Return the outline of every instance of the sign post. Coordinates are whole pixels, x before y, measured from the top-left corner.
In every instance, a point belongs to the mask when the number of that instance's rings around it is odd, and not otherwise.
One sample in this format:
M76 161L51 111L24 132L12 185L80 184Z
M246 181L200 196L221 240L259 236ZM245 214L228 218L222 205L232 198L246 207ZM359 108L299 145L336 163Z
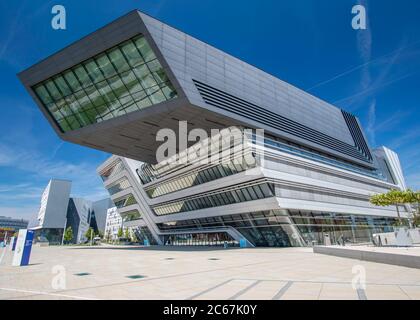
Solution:
M13 237L10 238L9 247L9 251L15 251L16 246L17 238L13 236Z
M34 236L34 231L25 229L20 229L16 243L16 246L12 264L12 266L25 266L29 264L29 260Z

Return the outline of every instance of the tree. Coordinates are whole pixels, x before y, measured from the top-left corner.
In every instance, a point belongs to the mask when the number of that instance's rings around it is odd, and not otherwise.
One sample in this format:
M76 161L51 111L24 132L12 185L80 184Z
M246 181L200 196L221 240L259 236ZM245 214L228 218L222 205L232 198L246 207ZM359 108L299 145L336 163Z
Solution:
M387 206L394 205L397 211L399 223L401 226L402 221L399 209L399 205L401 205L418 202L420 198L419 192L414 192L409 189L404 191L393 189L388 192L383 194L379 194L375 195L370 198L370 202L375 205L384 207Z
M99 230L97 230L96 235L97 236L101 238L101 239L105 237L104 236L103 232L102 232Z
M417 214L420 214L420 191L414 191L410 189L409 188L406 192L406 199L407 203L414 204L416 205L417 209Z
M125 231L125 236L124 234L125 239L130 240L130 233L128 228L126 228Z
M409 203L413 205L416 209L416 211L413 215L412 221L414 226L419 227L420 225L420 191L413 191L410 189L407 190L406 199L407 203Z
M414 215L413 220L413 225L416 227L420 227L420 213L419 215L418 213Z
M121 226L118 231L117 236L118 238L122 238L123 236L123 230Z
M106 239L109 243L111 240L111 230L108 229L106 236Z
M65 230L64 237L64 242L66 243L70 243L73 239L73 231L71 226L70 226Z
M85 234L85 237L90 241L92 241L93 235L94 237L94 232L92 228L90 227L89 227Z

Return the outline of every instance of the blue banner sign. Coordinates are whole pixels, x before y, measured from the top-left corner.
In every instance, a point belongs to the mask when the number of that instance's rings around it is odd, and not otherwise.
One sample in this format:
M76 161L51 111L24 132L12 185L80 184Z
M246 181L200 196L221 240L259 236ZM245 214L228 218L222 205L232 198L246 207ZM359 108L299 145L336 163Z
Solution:
M15 251L12 264L14 266L25 266L29 264L30 255L34 236L34 231L25 229L20 229L22 230L19 230L18 238L17 238Z

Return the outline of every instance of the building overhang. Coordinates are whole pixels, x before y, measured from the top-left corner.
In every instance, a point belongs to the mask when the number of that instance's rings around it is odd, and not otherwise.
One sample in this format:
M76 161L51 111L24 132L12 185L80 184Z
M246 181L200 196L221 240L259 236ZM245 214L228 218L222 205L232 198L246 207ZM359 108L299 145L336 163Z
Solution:
M179 121L188 121L188 130L197 129L204 129L209 135L212 130L238 125L253 128L260 128L273 135L318 151L370 168L374 168L372 161L361 152L357 142L350 134L351 128L346 125L340 110L324 102L324 110L334 110L343 132L336 137L324 133L326 126L320 131L278 115L274 110L285 108L276 104L268 108L247 102L242 96L236 97L235 92L224 92L221 84L226 83L226 79L215 85L204 87L198 84L208 76L199 77L188 73L189 65L182 66L182 62L165 39L171 37L178 40L181 35L191 43L198 42L197 48L206 45L134 9L129 13L79 40L22 72L18 76L28 92L61 139L74 143L110 153L150 163L156 163L156 151L162 142L155 140L159 129L171 129L177 134L179 130ZM76 129L64 132L34 90L34 86L63 72L138 35L142 35L146 39L177 93L176 98L155 104L150 107ZM221 59L225 60L234 58L219 51ZM269 81L275 78L259 70ZM319 105L319 100L305 93L309 97ZM364 140L363 133L358 132L358 139ZM235 62L238 66L247 65L242 62ZM255 117L251 115L254 107ZM214 74L215 68L208 73ZM348 141L355 141L353 145Z

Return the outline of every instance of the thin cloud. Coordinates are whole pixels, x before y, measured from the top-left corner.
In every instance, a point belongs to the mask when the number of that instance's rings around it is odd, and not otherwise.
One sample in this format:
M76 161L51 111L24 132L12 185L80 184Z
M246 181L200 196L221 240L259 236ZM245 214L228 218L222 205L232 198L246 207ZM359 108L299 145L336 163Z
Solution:
M4 144L0 144L0 148L2 149L4 157L2 162L0 162L0 166L16 168L20 170L32 173L37 176L42 177L64 177L77 175L77 176L82 177L89 175L93 172L95 172L95 166L88 163L83 163L75 164L60 160L61 161L53 161L48 158L40 154L35 150L29 150Z
M372 33L369 18L369 11L367 1L363 0L358 2L366 8L367 15L366 20L366 30L357 30L357 43L358 51L365 65L362 69L361 85L363 89L367 88L371 82L371 76L369 68L368 63L371 59L372 47Z
M383 121L379 123L376 124L375 127L376 132L383 131L387 131L392 130L395 126L396 125L400 124L401 121L408 116L412 114L412 112L408 111L397 110L395 113L388 117Z
M389 57L394 55L402 50L405 50L420 43L420 39L406 46L404 46L368 61L351 68L328 79L320 82L316 84L311 87L306 89L306 91L311 91L316 88L320 87L346 76L351 74L365 67L368 67L372 65L376 65L389 64ZM405 54L406 55L417 55L420 53L417 51L413 51Z
M4 167L8 167L21 172L20 176L24 177L32 182L26 181L13 184L4 184L0 185L0 206L9 208L16 205L16 211L11 211L11 215L14 216L19 212L18 208L23 208L27 206L38 207L42 193L48 182L52 178L72 180L72 190L78 197L82 197L91 200L97 200L109 197L102 185L99 177L96 172L97 163L89 163L85 162L75 163L71 163L61 160L54 160L47 155L40 154L38 150L28 149L23 150L21 147L0 144L0 148L6 156L0 166Z
M406 178L407 185L409 185L412 189L416 190L420 190L420 174L418 171L412 174L407 175Z
M370 87L364 90L333 102L335 104L340 104L348 100L353 100L351 104L354 104L354 99L357 98L361 98L367 96L367 95L385 87L410 77L418 73L419 73L419 71L415 71L393 79L386 82L382 81L383 77L379 77L377 81L374 82L380 82L380 84L376 85ZM360 104L358 107L353 109L353 111L361 107ZM382 73L385 74L385 72Z
M404 146L408 143L411 148L412 142L413 141L417 141L420 136L420 128L415 128L413 129L408 131L403 135L397 137L390 141L390 143L388 144L391 149L395 149L400 148Z
M19 207L5 206L0 206L0 216L4 216L9 217L23 219L31 221L35 219L36 219L38 211L39 211L39 206L35 206L34 205L30 206L23 206Z
M373 145L376 145L376 132L375 128L376 124L376 100L373 100L369 107L368 122L367 128L366 130L369 136L370 140Z

